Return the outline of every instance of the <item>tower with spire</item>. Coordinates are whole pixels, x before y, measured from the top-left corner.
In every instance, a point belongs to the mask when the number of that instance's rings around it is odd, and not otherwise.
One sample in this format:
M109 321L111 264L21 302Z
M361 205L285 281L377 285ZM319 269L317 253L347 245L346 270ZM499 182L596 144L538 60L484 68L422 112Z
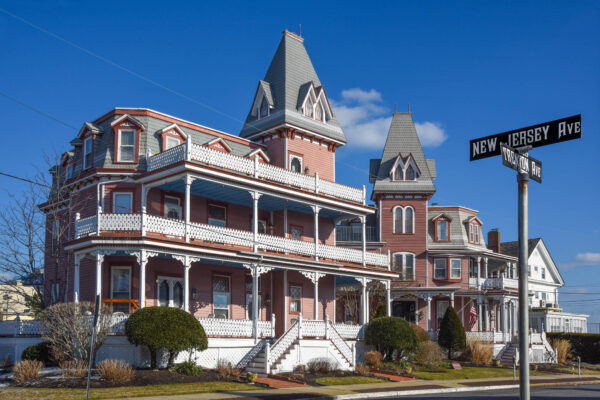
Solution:
M335 181L335 150L346 143L346 138L341 127L336 118L325 91L305 47L303 38L285 29L278 47L263 80L259 80L247 118L240 132L240 136L264 144L267 149L267 153L273 164L302 173L312 175L316 172L324 179Z

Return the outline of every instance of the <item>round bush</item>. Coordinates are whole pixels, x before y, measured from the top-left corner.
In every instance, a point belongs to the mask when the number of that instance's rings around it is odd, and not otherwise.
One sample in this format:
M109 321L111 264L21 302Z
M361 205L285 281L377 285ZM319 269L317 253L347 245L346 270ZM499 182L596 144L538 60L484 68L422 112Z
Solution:
M426 330L415 324L410 323L412 324L410 324L416 335L419 343L426 342L430 341L431 339L429 335Z
M394 352L397 352L397 357L402 358L407 356L412 353L417 349L418 343L416 334L407 321L401 318L393 317L382 317L371 320L367 327L365 335L365 344L374 346L383 356L385 360L389 361L393 359Z
M201 351L207 348L208 342L204 329L196 318L184 310L168 307L146 307L138 310L130 316L125 325L125 333L129 341L135 345L142 345L148 347L151 355L151 365L152 369L157 369L157 350L164 349L170 352L168 366L172 367L174 358L180 351L189 350L196 350Z
M42 342L28 347L22 352L21 359L26 360L41 361L44 365L48 365L53 364L50 355L50 346L48 342Z

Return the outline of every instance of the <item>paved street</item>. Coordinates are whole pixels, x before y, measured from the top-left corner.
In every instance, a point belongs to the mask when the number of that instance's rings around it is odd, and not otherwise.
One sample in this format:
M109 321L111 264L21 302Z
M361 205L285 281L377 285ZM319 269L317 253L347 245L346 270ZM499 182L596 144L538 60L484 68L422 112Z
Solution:
M550 399L554 400L567 399L600 399L600 384L592 385L566 386L544 387L532 387L531 398L537 400L543 400ZM437 399L458 398L466 400L472 400L488 398L492 398L496 400L513 400L519 398L519 394L518 389L510 389L512 390L488 391L481 391L465 393L443 394L432 396L423 396L395 397L403 400L418 399ZM385 398L390 400L396 398Z

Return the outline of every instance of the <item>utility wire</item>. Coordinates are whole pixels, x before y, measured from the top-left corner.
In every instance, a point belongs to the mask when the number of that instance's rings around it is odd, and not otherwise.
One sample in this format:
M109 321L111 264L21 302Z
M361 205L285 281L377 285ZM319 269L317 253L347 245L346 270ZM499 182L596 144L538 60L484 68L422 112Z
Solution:
M40 186L51 189L52 187L48 185L41 183L25 178L17 176L3 172L0 171L0 175L2 175L11 178L23 181Z
M67 127L77 131L79 129L72 125L57 118L28 104L6 94L0 91L1 96L35 112L63 125Z

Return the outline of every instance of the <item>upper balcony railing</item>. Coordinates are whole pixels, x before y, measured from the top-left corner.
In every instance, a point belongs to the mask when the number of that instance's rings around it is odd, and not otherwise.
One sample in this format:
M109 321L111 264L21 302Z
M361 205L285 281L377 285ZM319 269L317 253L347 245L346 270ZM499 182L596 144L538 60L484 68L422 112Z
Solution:
M362 226L358 225L359 226L336 226L336 241L341 242L362 242ZM377 228L370 226L366 226L366 238L367 242L378 242Z
M250 176L259 179L302 189L310 192L365 205L366 200L365 188L360 189L319 178L318 173L313 176L295 172L258 161L258 157L251 159L227 153L189 142L172 148L148 158L148 171L152 171L183 161L192 161Z
M469 277L469 285L472 287L476 287L481 286L482 289L518 289L518 280L516 279L506 278L502 276L498 278L485 278Z
M76 238L94 234L148 233L165 235L176 238L184 239L186 235L186 224L184 220L175 219L140 213L99 213L98 216L93 216L76 220ZM288 253L343 262L348 262L361 264L363 260L363 251L322 244L315 246L314 242L298 240L259 233L257 237L256 246L260 250ZM254 247L253 232L194 222L190 222L187 230L189 239L194 240L252 248ZM388 255L379 253L365 252L366 264L379 267L387 267L389 262ZM100 223L96 222L99 216Z

